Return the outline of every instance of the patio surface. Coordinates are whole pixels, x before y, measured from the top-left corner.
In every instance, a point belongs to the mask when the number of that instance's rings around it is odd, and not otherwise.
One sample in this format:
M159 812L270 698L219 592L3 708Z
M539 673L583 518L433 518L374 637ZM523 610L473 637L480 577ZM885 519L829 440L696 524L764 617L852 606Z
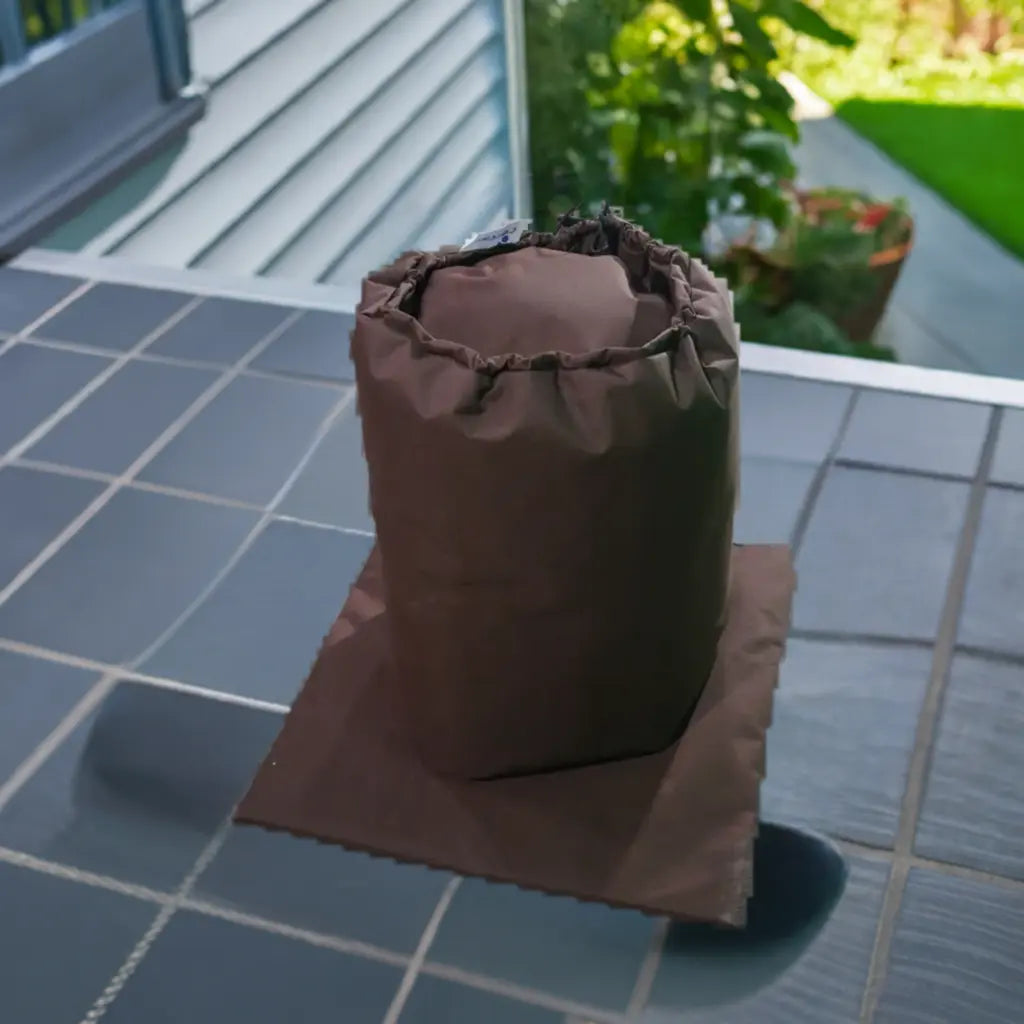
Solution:
M372 541L344 315L100 283L0 269L0 487L0 1019L27 1024L303 1022L434 1024L755 1022L759 1024L983 1024L1024 1018L1024 480L1024 411L745 371L740 541L791 541L798 550L800 588L770 743L764 819L821 830L838 842L850 874L831 918L743 941L675 927L640 915L478 883L227 824L231 809L267 748ZM754 915L797 914L806 894L835 883L818 846L785 848L770 866L766 831Z

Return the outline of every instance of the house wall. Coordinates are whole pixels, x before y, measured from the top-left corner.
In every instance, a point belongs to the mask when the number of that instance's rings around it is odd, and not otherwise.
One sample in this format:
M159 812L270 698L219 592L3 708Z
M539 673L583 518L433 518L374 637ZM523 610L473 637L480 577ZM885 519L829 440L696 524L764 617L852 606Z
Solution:
M195 76L207 90L207 113L179 150L137 175L49 239L52 246L158 265L207 268L236 275L260 274L349 284L402 249L456 242L527 202L523 171L524 138L517 104L509 102L511 65L513 93L517 86L515 0L202 0L188 0Z

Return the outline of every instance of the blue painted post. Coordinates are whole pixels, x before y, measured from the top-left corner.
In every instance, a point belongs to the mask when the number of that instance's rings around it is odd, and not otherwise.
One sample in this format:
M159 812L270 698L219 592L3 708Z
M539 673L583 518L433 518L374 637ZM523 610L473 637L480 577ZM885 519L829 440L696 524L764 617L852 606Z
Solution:
M169 100L179 95L190 82L191 76L187 22L181 0L147 0L147 5L151 34L153 40L164 98Z
M26 44L23 24L18 0L0 0L0 49L3 55L2 64L11 65L19 62L24 58L26 51Z

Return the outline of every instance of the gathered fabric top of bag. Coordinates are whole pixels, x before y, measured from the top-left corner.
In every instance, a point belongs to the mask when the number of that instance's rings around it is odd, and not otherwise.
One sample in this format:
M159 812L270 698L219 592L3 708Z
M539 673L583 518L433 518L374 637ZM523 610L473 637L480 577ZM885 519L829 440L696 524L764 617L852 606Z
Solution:
M586 256L579 253L532 247L498 254L475 264L444 267L431 275L422 294L419 321L431 335L461 344L489 358L508 355L535 356L555 349L577 355L603 349L642 346L670 328L671 308L664 296L633 290L625 264L614 255Z
M678 348L682 338L699 335L702 356L732 360L737 353L729 299L708 269L677 248L657 242L634 224L606 212L596 219L566 219L555 233L527 232L517 243L490 250L445 249L438 252L411 252L364 280L360 314L389 321L388 326L433 353L447 355L475 370L490 373L511 370L590 367L626 362Z

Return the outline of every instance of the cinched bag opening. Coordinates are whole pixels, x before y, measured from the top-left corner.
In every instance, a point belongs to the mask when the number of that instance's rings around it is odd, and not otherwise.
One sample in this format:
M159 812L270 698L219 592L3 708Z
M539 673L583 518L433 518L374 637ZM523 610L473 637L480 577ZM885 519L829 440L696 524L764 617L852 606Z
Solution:
M596 220L568 220L554 233L527 232L517 243L490 250L448 249L431 253L411 252L364 281L361 312L383 319L431 352L447 355L490 375L501 371L614 365L681 348L695 325L703 326L708 357L732 356L731 332L716 341L706 329L720 316L720 290L706 269L677 248L652 241L642 229L609 213ZM710 317L700 304L713 306ZM492 311L499 306L503 312L499 319Z

